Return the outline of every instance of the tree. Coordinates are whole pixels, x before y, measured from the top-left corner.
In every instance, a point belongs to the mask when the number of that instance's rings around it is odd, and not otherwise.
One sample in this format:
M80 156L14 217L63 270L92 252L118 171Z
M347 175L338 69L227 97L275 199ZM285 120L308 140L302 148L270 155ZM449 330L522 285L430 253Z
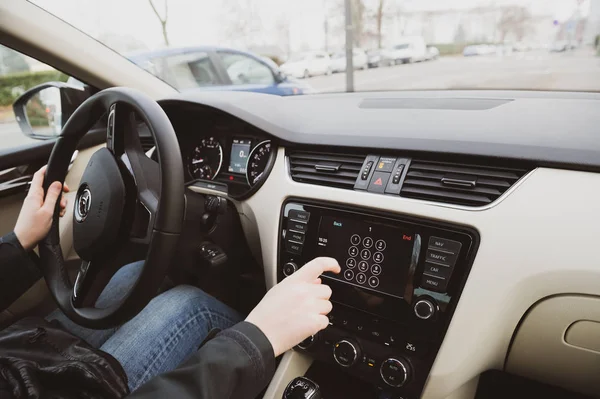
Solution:
M249 47L263 45L272 41L272 35L266 42L264 39L265 33L265 26L261 17L259 0L222 0L219 2L222 7L222 18L220 18L220 26L223 31L223 36L234 46Z
M165 8L164 14L164 18L159 14L153 2L153 0L148 0L149 3L153 11L161 24L163 37L164 38L164 42L166 46L169 46L169 41L167 32L168 10L168 0L164 0Z
M518 6L504 7L497 26L500 33L500 41L503 42L508 34L511 33L515 36L517 41L521 41L528 32L530 28L530 23L532 18L530 12L526 7Z
M383 24L384 8L384 4L385 0L379 0L376 15L376 20L377 38L378 48L382 48L382 28Z

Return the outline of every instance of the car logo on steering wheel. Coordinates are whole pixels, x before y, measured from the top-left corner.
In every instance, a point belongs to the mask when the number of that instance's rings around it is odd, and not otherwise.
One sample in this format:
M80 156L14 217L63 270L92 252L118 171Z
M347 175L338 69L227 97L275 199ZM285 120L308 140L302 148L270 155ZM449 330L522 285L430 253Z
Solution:
M83 222L87 217L90 211L91 207L91 193L89 189L85 188L81 193L78 198L76 202L75 211L75 218L77 222Z

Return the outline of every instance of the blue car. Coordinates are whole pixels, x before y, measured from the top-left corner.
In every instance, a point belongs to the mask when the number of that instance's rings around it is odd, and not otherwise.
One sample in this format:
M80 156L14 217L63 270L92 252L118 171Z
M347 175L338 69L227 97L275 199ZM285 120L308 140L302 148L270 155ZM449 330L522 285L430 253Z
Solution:
M130 60L180 91L194 90L225 90L258 92L283 96L313 93L313 89L307 84L286 76L280 72L277 64L270 59L258 56L250 52L218 47L186 47L184 48L172 48L129 55Z

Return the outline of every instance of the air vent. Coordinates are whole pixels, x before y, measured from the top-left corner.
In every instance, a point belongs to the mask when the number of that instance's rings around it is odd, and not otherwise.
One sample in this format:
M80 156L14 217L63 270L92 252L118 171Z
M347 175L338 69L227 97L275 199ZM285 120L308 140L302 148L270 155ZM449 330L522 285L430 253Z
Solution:
M155 146L153 138L150 136L140 136L140 139L142 147L144 152L146 152Z
M349 189L353 189L354 185L366 156L361 155L314 152L302 151L292 151L288 153L291 169L291 176L294 181Z
M505 192L529 170L465 164L435 162L431 161L413 160L410 165L402 187L400 195L404 197L415 198L439 202L472 206L483 206L491 203Z

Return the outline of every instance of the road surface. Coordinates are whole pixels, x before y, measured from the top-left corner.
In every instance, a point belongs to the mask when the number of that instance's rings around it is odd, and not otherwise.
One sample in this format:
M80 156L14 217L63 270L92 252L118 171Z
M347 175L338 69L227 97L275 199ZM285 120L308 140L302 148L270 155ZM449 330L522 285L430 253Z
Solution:
M515 53L506 56L442 57L438 60L355 72L355 91L379 91L422 89L519 89L550 90L600 91L600 57L594 55L592 51L587 49L560 53L550 53L546 51L535 51L523 53ZM14 119L8 118L0 122L0 150L32 142L33 140L22 135ZM345 92L345 73L314 77L305 80L319 92Z

